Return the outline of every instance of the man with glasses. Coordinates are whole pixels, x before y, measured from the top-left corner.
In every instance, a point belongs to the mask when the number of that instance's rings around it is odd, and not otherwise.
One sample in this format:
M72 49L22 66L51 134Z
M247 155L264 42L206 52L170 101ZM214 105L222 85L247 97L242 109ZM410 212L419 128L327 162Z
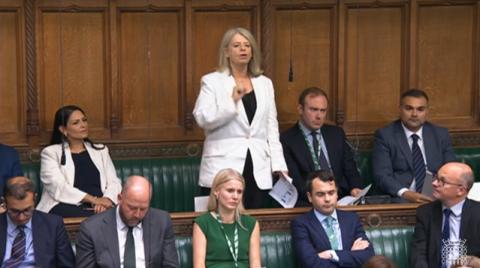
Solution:
M0 267L10 268L19 267L75 267L75 259L63 221L61 217L44 213L35 210L35 188L31 180L25 177L15 177L8 180L5 185L5 201L7 212L0 215Z
M373 174L376 187L381 191L392 196L392 202L428 202L432 200L423 187L425 182L429 187L431 177L426 174L435 174L444 163L456 160L448 130L427 122L427 118L429 107L427 94L423 91L418 89L410 89L402 94L400 98L399 114L400 118L387 126L378 130L375 134L374 145L372 156Z
M433 196L438 200L418 207L416 215L416 224L412 243L411 256L411 267L420 268L428 268L451 267L451 261L455 261L459 256L458 248L453 250L454 254L450 255L446 254L449 248L444 242L451 241L464 241L466 248L466 254L470 255L469 260L476 259L472 256L480 256L480 212L480 203L467 198L468 193L474 182L473 170L467 165L463 163L452 162L444 165L440 168L432 183L433 189Z

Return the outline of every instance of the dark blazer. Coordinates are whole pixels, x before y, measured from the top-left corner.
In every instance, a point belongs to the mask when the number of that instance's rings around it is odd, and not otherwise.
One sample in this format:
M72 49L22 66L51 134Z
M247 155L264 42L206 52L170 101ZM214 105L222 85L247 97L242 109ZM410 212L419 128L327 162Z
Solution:
M350 195L351 188L363 188L363 181L358 172L351 148L347 143L345 134L342 128L330 125L322 125L321 130L322 136L325 142L328 153L328 158L339 188L339 197ZM298 122L292 127L281 133L280 140L282 144L285 158L288 167L289 173L293 180L293 183L298 190L299 194L299 201L296 205L303 204L308 204L305 187L307 177L310 172L315 171L315 168L312 157L301 130Z
M436 268L440 267L441 259L441 254L442 220L442 205L440 201L436 201L421 206L417 208L415 229L412 242L411 253L411 267L418 268ZM462 211L460 226L460 239L466 239L467 254L480 257L480 224L480 203L466 198Z
M4 188L6 181L10 178L17 176L23 176L22 168L20 163L19 156L16 150L11 147L6 145L0 144L0 197L2 197L4 193Z
M294 250L298 263L298 267L319 268L350 267L361 267L368 259L374 255L373 245L370 243L369 247L363 250L353 251L350 250L355 240L360 237L367 240L363 227L356 213L343 211L337 209L337 214L342 236L342 240L343 250L337 250L336 253L339 258L339 262L335 262L330 260L325 260L318 257L318 253L332 248L327 235L321 224L316 217L313 210L297 217L291 223L291 231Z
M75 267L75 257L62 218L58 216L41 212L35 210L32 217L32 232L34 255L36 265L35 267L45 268L58 267ZM7 224L6 213L0 214L0 268L3 264L3 261L5 254L7 234Z
M77 237L76 249L77 255L77 267L83 268L88 267L105 267L116 268L120 267L120 261L116 217L116 206L104 212L91 216L81 224ZM146 267L156 268L157 267L179 267L178 260L175 244L175 239L171 220L169 214L159 209L150 208L142 222L145 257Z
M402 126L400 120L397 120L387 126L376 131L372 156L373 170L374 179L377 187L382 191L394 197L397 197L397 192L402 188L409 188L413 179L413 172L412 153L410 148ZM455 161L456 157L452 147L450 137L447 129L433 125L427 122L423 125L423 139L428 170L435 174L441 166L447 162Z

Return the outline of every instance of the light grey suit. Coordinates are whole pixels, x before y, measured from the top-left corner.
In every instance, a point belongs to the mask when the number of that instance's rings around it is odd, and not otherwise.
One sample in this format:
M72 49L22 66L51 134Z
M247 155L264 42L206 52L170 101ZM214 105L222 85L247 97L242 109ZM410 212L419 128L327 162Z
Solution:
M374 147L372 156L373 168L373 174L376 185L380 190L394 197L397 197L397 192L403 188L409 188L413 180L414 172L412 160L412 153L408 143L407 138L401 124L400 120L398 120L379 130L375 134ZM450 137L447 129L433 125L427 122L423 125L423 138L428 170L435 174L443 164L447 162L455 161L456 157L452 147Z
M116 218L116 208L114 207L102 213L93 216L87 219L81 224L76 243L77 267L81 268L88 267L103 267L116 268L120 267L120 260ZM171 220L168 213L158 209L150 208L142 222L145 257L145 261L146 267L179 267L177 254L175 244L175 239Z

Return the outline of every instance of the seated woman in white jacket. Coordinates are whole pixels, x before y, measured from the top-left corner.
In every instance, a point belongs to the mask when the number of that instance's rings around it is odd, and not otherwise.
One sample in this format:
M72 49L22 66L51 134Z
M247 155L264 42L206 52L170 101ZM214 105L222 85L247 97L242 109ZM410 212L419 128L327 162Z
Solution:
M121 183L117 176L113 163L109 155L108 149L105 145L95 144L88 138L88 125L87 118L83 110L77 106L69 105L61 108L55 113L54 126L50 144L41 153L41 179L43 186L43 191L37 209L44 212L55 214L65 217L86 217L104 211L117 203L117 197L121 190Z
M268 198L268 190L272 188L272 173L288 172L279 138L278 126L273 85L270 79L263 75L260 66L261 55L255 40L251 33L243 28L232 28L225 33L221 42L219 53L219 65L216 72L210 73L202 77L201 88L193 113L198 125L204 129L206 138L204 144L200 170L199 184L203 189L204 194L211 187L213 179L220 169L232 168L242 174L246 181L244 196L244 203L246 208L257 208L264 207Z

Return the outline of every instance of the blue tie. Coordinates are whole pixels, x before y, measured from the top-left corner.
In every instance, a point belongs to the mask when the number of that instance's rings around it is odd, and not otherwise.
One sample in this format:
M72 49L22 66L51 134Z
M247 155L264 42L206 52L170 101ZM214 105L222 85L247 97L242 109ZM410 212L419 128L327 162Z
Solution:
M443 210L444 218L444 222L442 232L442 240L440 241L441 243L441 256L445 256L443 255L447 253L444 253L444 241L445 241L449 240L450 236L450 226L449 219L452 212L450 209L445 209ZM447 266L447 264L446 263L442 263L441 266L442 268L446 268Z
M25 257L26 238L25 237L24 226L20 224L17 228L18 232L14 240L12 245L12 249L10 258L6 263L5 268L13 268L20 267L20 264L24 261Z
M415 134L412 134L411 137L413 141L412 146L412 158L414 171L414 175L416 184L416 192L417 192L421 193L422 191L423 186L425 177L426 176L425 163L419 145L418 147L418 142L419 136Z

